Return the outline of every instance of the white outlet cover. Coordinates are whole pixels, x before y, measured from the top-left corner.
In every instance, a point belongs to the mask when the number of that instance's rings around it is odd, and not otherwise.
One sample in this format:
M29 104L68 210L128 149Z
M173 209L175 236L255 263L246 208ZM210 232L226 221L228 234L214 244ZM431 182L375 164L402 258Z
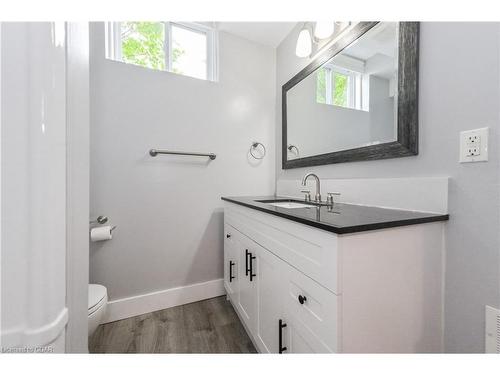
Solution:
M496 309L490 306L486 305L485 314L485 353L500 353L500 309Z
M488 161L488 139L489 129L490 128L486 127L482 128L460 132L460 155L459 159L460 163ZM471 136L475 141L470 142ZM475 145L474 142L478 142Z

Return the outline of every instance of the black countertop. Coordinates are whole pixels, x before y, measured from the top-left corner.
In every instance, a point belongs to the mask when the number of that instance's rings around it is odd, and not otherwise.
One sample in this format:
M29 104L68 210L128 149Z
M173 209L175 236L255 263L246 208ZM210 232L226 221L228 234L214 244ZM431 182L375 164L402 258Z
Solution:
M222 197L221 199L226 201L297 222L335 233L342 234L417 224L449 220L449 214L440 214L412 211L401 210L359 205L336 203L331 207L325 205L321 206L312 205L306 208L295 208L291 209L273 206L259 201L280 200L301 203L306 203L298 199L286 197L268 196L260 196L256 197Z

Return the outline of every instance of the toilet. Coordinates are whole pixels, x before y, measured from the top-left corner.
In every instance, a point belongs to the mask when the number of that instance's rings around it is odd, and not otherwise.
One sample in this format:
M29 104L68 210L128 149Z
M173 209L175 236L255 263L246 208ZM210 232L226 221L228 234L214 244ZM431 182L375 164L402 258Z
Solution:
M89 284L88 299L88 333L89 337L93 334L103 319L105 314L108 300L106 287L96 284Z

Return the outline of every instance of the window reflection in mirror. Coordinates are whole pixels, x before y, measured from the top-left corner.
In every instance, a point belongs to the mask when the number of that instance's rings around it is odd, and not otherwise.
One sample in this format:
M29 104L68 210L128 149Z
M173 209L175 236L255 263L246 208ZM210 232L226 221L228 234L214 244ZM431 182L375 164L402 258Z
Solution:
M300 149L300 157L319 155L328 153L395 141L397 137L397 88L398 66L398 23L381 22L287 92L287 130L288 142ZM298 157L296 153L290 152L286 158L291 159Z

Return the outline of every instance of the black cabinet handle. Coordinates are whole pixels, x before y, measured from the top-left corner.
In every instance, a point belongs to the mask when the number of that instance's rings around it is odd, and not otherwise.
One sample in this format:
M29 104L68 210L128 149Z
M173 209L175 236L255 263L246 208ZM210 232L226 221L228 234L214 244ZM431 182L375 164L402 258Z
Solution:
M282 319L279 319L279 354L282 354L284 350L285 352L287 349L286 345L285 347L282 346L283 342L283 334L282 329L288 326L284 323L283 323Z
M228 232L226 235L226 239L227 237L229 239L231 236L230 232L229 234Z
M253 273L253 260L256 259L256 256L253 256L252 253L248 253L250 254L250 271L249 269L250 275L250 281L253 281L253 278L256 277L256 274Z
M300 304L303 305L307 300L306 296L299 295L298 298Z
M233 282L232 281L235 277L233 275L232 270L233 272L233 267L235 264L235 262L231 261L229 261L229 282Z
M249 257L250 253L247 248L245 251L245 275L248 276L250 270L249 267Z

